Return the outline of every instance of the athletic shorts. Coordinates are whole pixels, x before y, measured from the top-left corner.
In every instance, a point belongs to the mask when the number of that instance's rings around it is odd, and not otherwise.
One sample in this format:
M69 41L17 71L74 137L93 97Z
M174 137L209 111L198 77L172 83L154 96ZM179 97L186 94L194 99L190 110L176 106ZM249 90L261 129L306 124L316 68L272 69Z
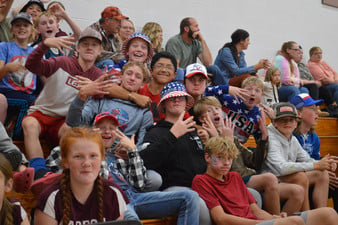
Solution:
M299 216L301 217L305 224L306 224L307 220L308 211L303 211L305 212L301 212ZM277 220L275 219L267 221L257 224L258 225L271 225Z
M41 138L45 140L53 146L55 146L59 145L59 138L58 133L60 128L65 122L65 118L63 117L52 117L44 114L38 110L37 110L32 113L31 113L26 117L30 116L33 117L38 120L39 123L41 128L40 138Z

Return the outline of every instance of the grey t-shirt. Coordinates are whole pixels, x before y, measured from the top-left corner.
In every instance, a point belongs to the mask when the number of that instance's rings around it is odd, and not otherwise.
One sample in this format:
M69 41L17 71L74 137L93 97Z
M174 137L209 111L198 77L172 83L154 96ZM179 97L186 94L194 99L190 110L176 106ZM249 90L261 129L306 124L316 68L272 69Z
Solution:
M186 43L182 38L181 34L177 34L169 39L166 45L166 51L167 51L174 55L179 62L179 66L180 68L184 68L188 66L189 64L196 63L198 55L202 53L202 45L199 40L193 39L193 40L191 44Z

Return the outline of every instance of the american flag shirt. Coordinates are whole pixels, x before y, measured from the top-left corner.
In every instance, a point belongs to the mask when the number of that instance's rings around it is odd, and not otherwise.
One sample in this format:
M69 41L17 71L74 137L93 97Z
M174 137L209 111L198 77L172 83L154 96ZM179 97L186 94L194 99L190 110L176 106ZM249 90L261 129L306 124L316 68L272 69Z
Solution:
M227 115L235 126L234 134L242 144L246 142L250 135L254 135L257 144L261 137L261 133L258 122L261 115L258 107L254 105L253 109L249 110L241 98L237 97L238 101L233 97L228 94L229 85L219 85L217 86L210 86L206 88L205 92L206 96L215 96L219 100L222 105L222 109Z

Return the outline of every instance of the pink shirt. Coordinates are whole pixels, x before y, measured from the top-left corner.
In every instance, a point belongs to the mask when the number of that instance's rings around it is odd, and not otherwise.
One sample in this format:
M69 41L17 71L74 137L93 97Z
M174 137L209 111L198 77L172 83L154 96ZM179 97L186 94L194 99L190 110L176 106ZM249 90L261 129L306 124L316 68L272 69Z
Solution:
M335 77L336 71L333 70L327 63L323 61L317 62L308 61L308 63L307 65L311 74L312 74L315 80L319 80L319 81L325 78L329 78L334 79Z

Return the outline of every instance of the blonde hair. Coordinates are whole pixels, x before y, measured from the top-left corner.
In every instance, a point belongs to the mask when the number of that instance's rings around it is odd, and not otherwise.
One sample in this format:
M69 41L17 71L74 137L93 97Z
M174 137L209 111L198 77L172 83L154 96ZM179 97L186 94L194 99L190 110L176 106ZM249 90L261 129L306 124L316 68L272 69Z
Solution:
M121 70L122 77L124 73L129 67L136 66L140 68L142 72L143 76L143 82L147 80L148 76L148 71L144 65L143 63L135 61L130 61L128 62L124 65L122 71Z
M55 21L57 25L57 20L56 16L49 11L45 11L43 12L38 16L37 17L35 21L34 20L34 24L35 28L37 28L39 24L40 20L40 19L42 16L46 16L48 18L53 18Z
M242 82L242 86L241 87L243 88L248 85L254 85L258 86L263 92L263 88L264 86L263 81L259 78L255 76L251 76L247 78Z
M205 152L209 155L211 156L212 154L217 155L221 155L225 156L226 155L233 159L235 159L236 158L238 154L238 150L233 140L228 137L216 136L217 137L213 137L208 140L205 146Z
M162 43L163 39L158 36L158 33L163 31L161 26L160 25L160 24L153 22L149 22L145 24L142 30L142 33L147 35L150 38L153 48L157 53L161 51L162 47Z
M207 112L207 107L209 106L222 107L221 103L219 101L216 97L212 96L208 96L200 99L196 102L193 109L194 111L195 117L198 118L203 115L203 114Z
M36 31L34 25L33 25L28 22L26 22L30 24L31 28L31 33L28 39L28 43L32 42L33 40L34 42L36 35L35 37ZM14 22L11 26L10 33L11 31L11 41L14 41L15 40L15 36L12 31Z
M271 68L267 69L265 76L265 80L263 81L270 82L272 81L272 77L274 77L275 72L279 71L280 70L276 67L269 67ZM281 82L280 82L275 85L278 87L282 86L281 85Z

